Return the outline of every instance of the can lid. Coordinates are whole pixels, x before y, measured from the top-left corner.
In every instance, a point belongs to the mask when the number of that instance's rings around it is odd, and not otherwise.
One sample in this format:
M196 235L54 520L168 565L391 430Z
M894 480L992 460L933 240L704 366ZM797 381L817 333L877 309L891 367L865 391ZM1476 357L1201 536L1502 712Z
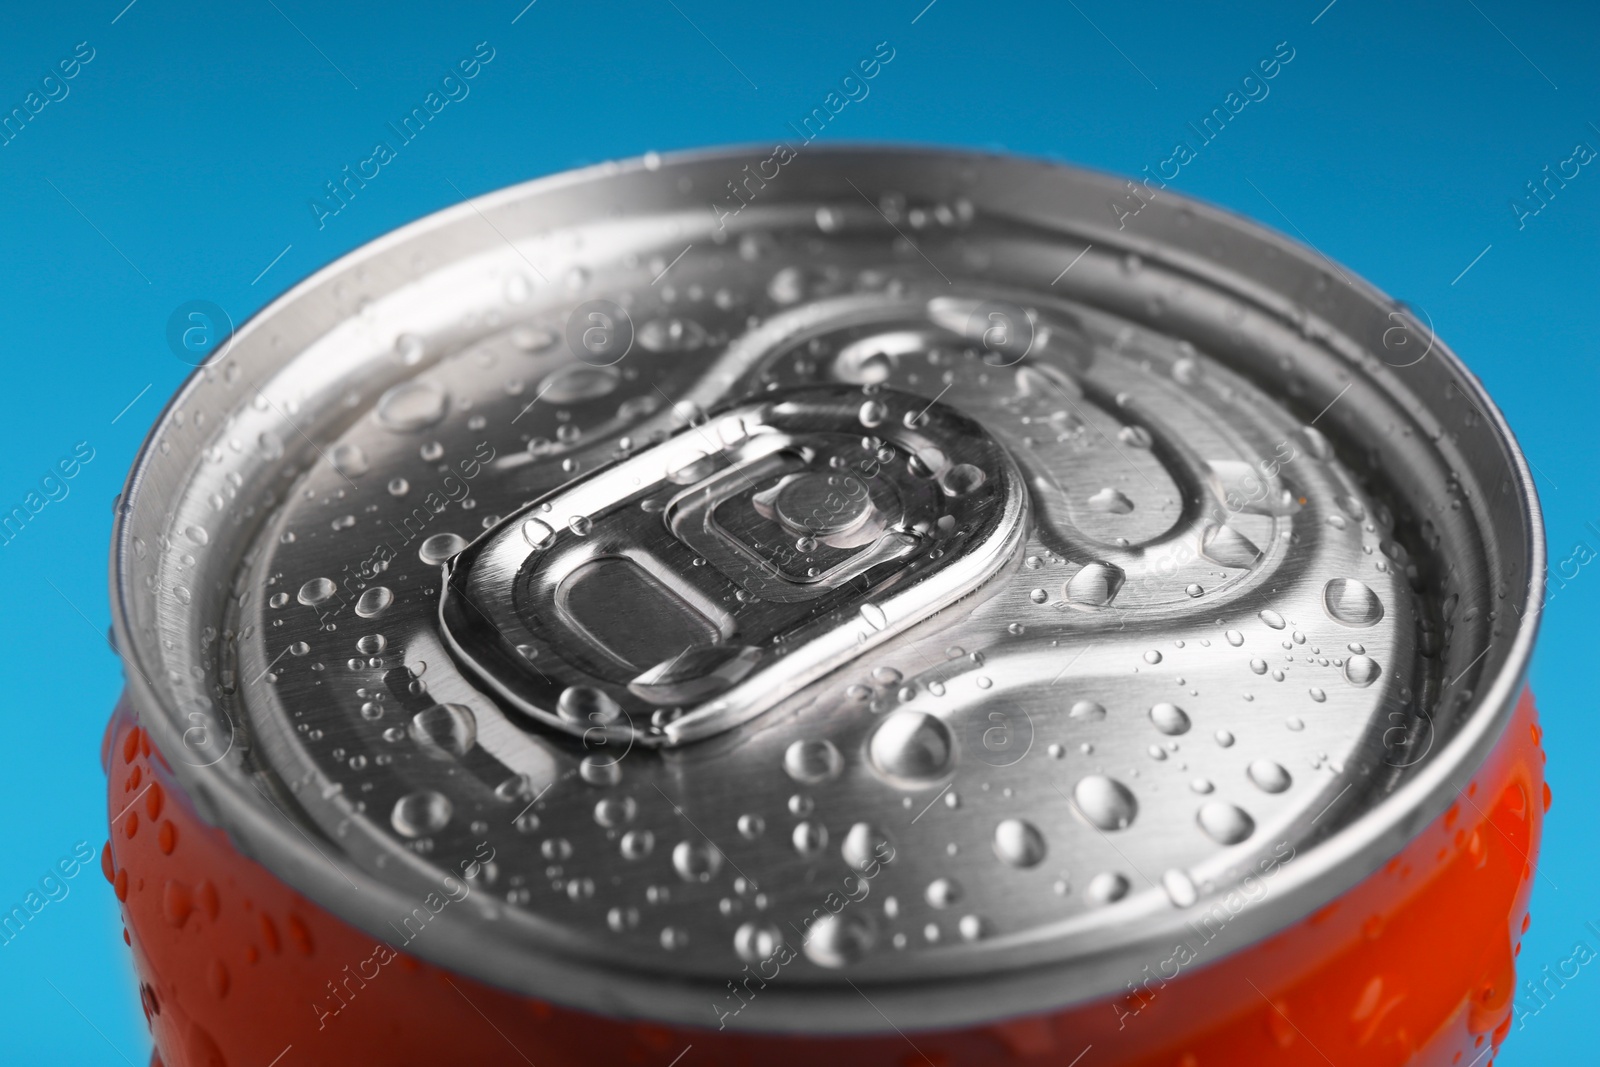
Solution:
M405 950L516 990L598 1011L701 1023L745 969L782 967L762 1009L726 1025L825 1031L963 1024L1116 992L1195 918L1221 913L1216 955L1301 919L1377 867L1464 785L1504 726L1531 649L1543 556L1537 502L1520 453L1478 384L1415 316L1319 256L1227 214L1163 191L1123 230L1105 204L1124 193L1108 177L1024 160L938 151L810 147L736 204L717 202L750 151L654 157L518 186L420 221L338 261L255 316L172 402L138 461L118 517L114 603L133 699L204 812L279 876L380 938L426 900L431 924ZM1242 912L1217 903L1265 881Z

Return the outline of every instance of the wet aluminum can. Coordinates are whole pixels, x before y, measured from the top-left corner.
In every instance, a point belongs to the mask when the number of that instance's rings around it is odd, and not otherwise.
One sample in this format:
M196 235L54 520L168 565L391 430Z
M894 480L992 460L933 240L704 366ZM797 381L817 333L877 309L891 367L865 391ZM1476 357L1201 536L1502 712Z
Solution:
M316 273L253 318L189 380L153 430L120 501L113 554L115 631L129 686L105 739L112 837L102 857L122 910L160 1063L197 1064L1162 1064L1451 1064L1487 1058L1504 1035L1547 796L1534 709L1522 689L1541 602L1545 552L1534 486L1508 428L1478 383L1417 316L1316 253L1213 207L1097 174L1023 159L927 149L782 147L643 158L516 186L421 220Z

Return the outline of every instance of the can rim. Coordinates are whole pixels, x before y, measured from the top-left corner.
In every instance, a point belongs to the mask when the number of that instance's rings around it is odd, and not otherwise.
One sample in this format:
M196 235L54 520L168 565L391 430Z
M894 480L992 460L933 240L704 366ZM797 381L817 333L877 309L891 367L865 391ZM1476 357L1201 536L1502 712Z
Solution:
M1286 867L1275 879L1282 889L1259 902L1249 923L1229 925L1211 962L1283 930L1366 878L1444 811L1474 776L1508 725L1526 678L1545 600L1546 549L1542 513L1530 467L1509 424L1478 378L1443 341L1433 339L1437 357L1447 362L1487 421L1506 459L1522 512L1521 531L1527 540L1525 610L1518 618L1501 668L1472 699L1473 710L1439 752L1399 787ZM1136 939L1054 966L981 975L985 997L971 997L972 977L894 986L893 1019L910 1029L947 1028L1030 1014L1103 998L1119 987L1117 961L1152 957L1168 939L1168 926L1156 924ZM404 910L411 904L402 894L348 864L332 876L328 867L307 860L297 828L265 812L243 784L177 760L172 768L206 820L226 829L236 847L310 899L361 929L375 898ZM555 960L554 981L530 982L531 968L494 955L495 940L478 929L476 936L434 940L418 955L495 985L610 1015L689 1022L705 1019L705 987L628 973L570 958ZM132 627L130 514L150 472L159 430L191 399L216 364L197 367L166 403L136 457L124 487L111 541L111 603L117 650L131 671L126 682L136 718L168 750L181 739L146 671L152 668ZM456 203L383 234L308 274L242 322L229 341L241 338L333 279L406 243L498 205L651 167L637 156L532 179ZM854 990L795 986L760 1014L759 1025L729 1020L731 1028L818 1033L868 1033L883 1029L883 1015ZM808 146L806 154L834 160L875 156L925 157L951 163L1026 165L1076 174L1117 191L1123 179L1108 172L1035 157L911 143L840 142ZM1169 200L1219 221L1312 270L1330 259L1238 212L1173 192ZM659 154L660 167L742 159L767 147L747 144ZM1351 282L1360 298L1380 305L1390 298L1351 270ZM1046 978L1071 968L1083 993L1064 993ZM1154 241L1149 246L1169 261L1194 255ZM1112 233L1104 239L1131 251L1142 242ZM999 1017L991 1006L1008 1004ZM1411 324L1425 327L1406 309ZM456 936L470 928L458 922Z

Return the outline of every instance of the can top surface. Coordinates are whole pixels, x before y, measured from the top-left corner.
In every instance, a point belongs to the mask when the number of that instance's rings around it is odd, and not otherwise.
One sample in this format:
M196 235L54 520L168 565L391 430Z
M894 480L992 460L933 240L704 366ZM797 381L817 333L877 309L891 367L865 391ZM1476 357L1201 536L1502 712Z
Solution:
M1217 209L1060 165L925 149L781 149L653 157L517 186L427 218L349 255L271 304L190 380L151 435L119 507L113 598L133 699L203 812L282 878L379 938L426 901L431 923L405 949L509 988L602 1012L714 1023L705 1006L750 967L782 967L755 1028L841 1030L966 1022L1058 1006L1119 990L1188 920L1219 914L1220 953L1305 916L1371 871L1449 802L1499 735L1531 652L1543 551L1536 498L1515 442L1475 380L1411 313L1320 256Z

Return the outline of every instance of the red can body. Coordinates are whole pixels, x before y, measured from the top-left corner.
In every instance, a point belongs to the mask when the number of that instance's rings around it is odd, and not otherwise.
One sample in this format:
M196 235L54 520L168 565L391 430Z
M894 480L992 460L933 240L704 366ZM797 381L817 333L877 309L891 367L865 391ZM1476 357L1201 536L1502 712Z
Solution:
M1124 996L968 1029L841 1037L758 1035L603 1018L500 990L397 951L312 903L232 847L224 833L201 822L161 755L123 706L113 715L105 740L111 830L102 865L120 903L155 1049L151 1063L175 1067L373 1063L435 1067L440 1064L659 1065L831 1064L840 1067L936 1065L1129 1065L1173 1067L1348 1064L1378 1067L1487 1062L1511 1025L1516 953L1525 930L1543 816L1550 799L1533 698L1525 693L1501 740L1454 804L1383 866L1342 897L1283 931L1219 961L1148 975Z

